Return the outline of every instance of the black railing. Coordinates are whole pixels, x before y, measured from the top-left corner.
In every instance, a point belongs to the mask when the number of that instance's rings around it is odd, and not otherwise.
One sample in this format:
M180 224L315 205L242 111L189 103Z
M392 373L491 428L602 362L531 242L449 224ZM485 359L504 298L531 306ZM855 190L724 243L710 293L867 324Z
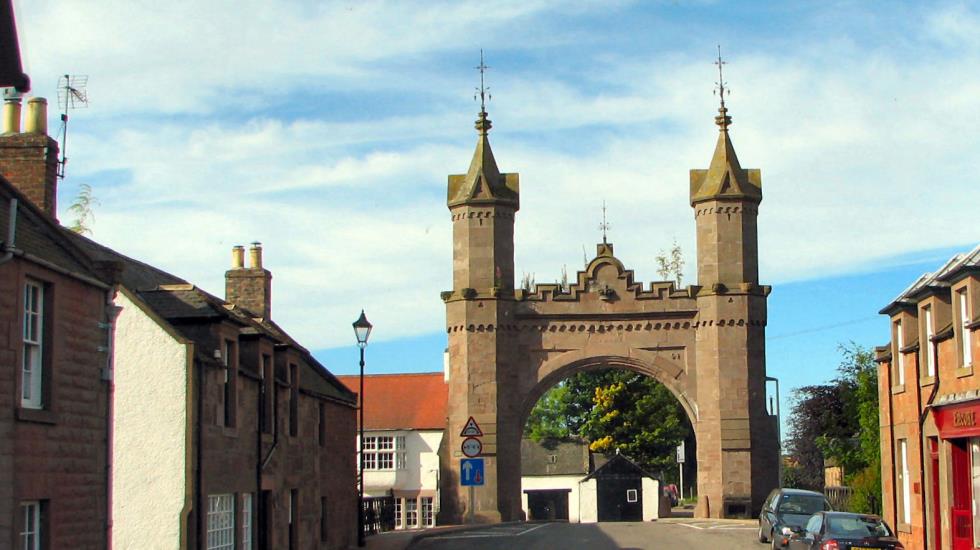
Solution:
M395 508L393 496L384 496L382 497L365 497L363 502L361 511L364 519L363 523L365 536L377 534L383 532L394 530L395 524L395 518L394 514Z

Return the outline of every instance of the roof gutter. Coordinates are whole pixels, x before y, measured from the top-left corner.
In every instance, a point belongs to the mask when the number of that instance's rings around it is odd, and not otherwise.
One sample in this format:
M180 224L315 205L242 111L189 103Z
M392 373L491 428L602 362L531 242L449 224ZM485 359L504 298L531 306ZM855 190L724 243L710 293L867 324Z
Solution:
M16 219L17 215L18 199L12 198L10 202L9 211L7 237L3 243L2 249L4 253L0 258L0 265L6 262L13 258L15 246Z

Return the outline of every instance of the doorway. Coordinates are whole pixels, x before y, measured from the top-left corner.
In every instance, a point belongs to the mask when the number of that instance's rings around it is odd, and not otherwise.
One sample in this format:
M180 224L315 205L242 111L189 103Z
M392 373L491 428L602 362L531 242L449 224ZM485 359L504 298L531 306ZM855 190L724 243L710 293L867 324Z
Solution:
M952 550L973 550L972 485L968 439L950 439L952 470L952 478L953 494L951 515L952 525Z
M531 490L525 491L528 499L529 521L546 521L569 520L569 504L568 504L570 489L562 489L560 490Z

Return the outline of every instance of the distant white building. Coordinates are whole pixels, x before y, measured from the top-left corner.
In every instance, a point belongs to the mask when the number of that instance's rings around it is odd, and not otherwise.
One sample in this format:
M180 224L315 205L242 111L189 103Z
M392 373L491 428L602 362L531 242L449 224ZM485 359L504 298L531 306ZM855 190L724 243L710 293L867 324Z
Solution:
M528 521L557 521L564 520L575 523L588 523L600 521L648 521L655 518L669 516L670 508L662 494L659 481L623 455L602 456L591 453L585 441L535 442L525 438L522 442L522 506Z
M365 497L393 496L395 500L395 529L414 529L434 526L439 506L439 450L445 429L448 388L442 372L435 373L370 375L364 377L364 418L365 428L364 457L365 461L364 490ZM359 392L359 375L337 377L352 391Z

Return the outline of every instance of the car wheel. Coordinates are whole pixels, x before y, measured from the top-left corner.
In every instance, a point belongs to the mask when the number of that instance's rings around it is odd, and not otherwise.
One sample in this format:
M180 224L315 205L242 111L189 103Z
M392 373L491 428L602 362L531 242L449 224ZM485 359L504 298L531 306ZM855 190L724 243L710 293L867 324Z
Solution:
M760 543L767 543L771 540L765 535L765 530L761 524L761 521L760 523L758 535L758 539Z

